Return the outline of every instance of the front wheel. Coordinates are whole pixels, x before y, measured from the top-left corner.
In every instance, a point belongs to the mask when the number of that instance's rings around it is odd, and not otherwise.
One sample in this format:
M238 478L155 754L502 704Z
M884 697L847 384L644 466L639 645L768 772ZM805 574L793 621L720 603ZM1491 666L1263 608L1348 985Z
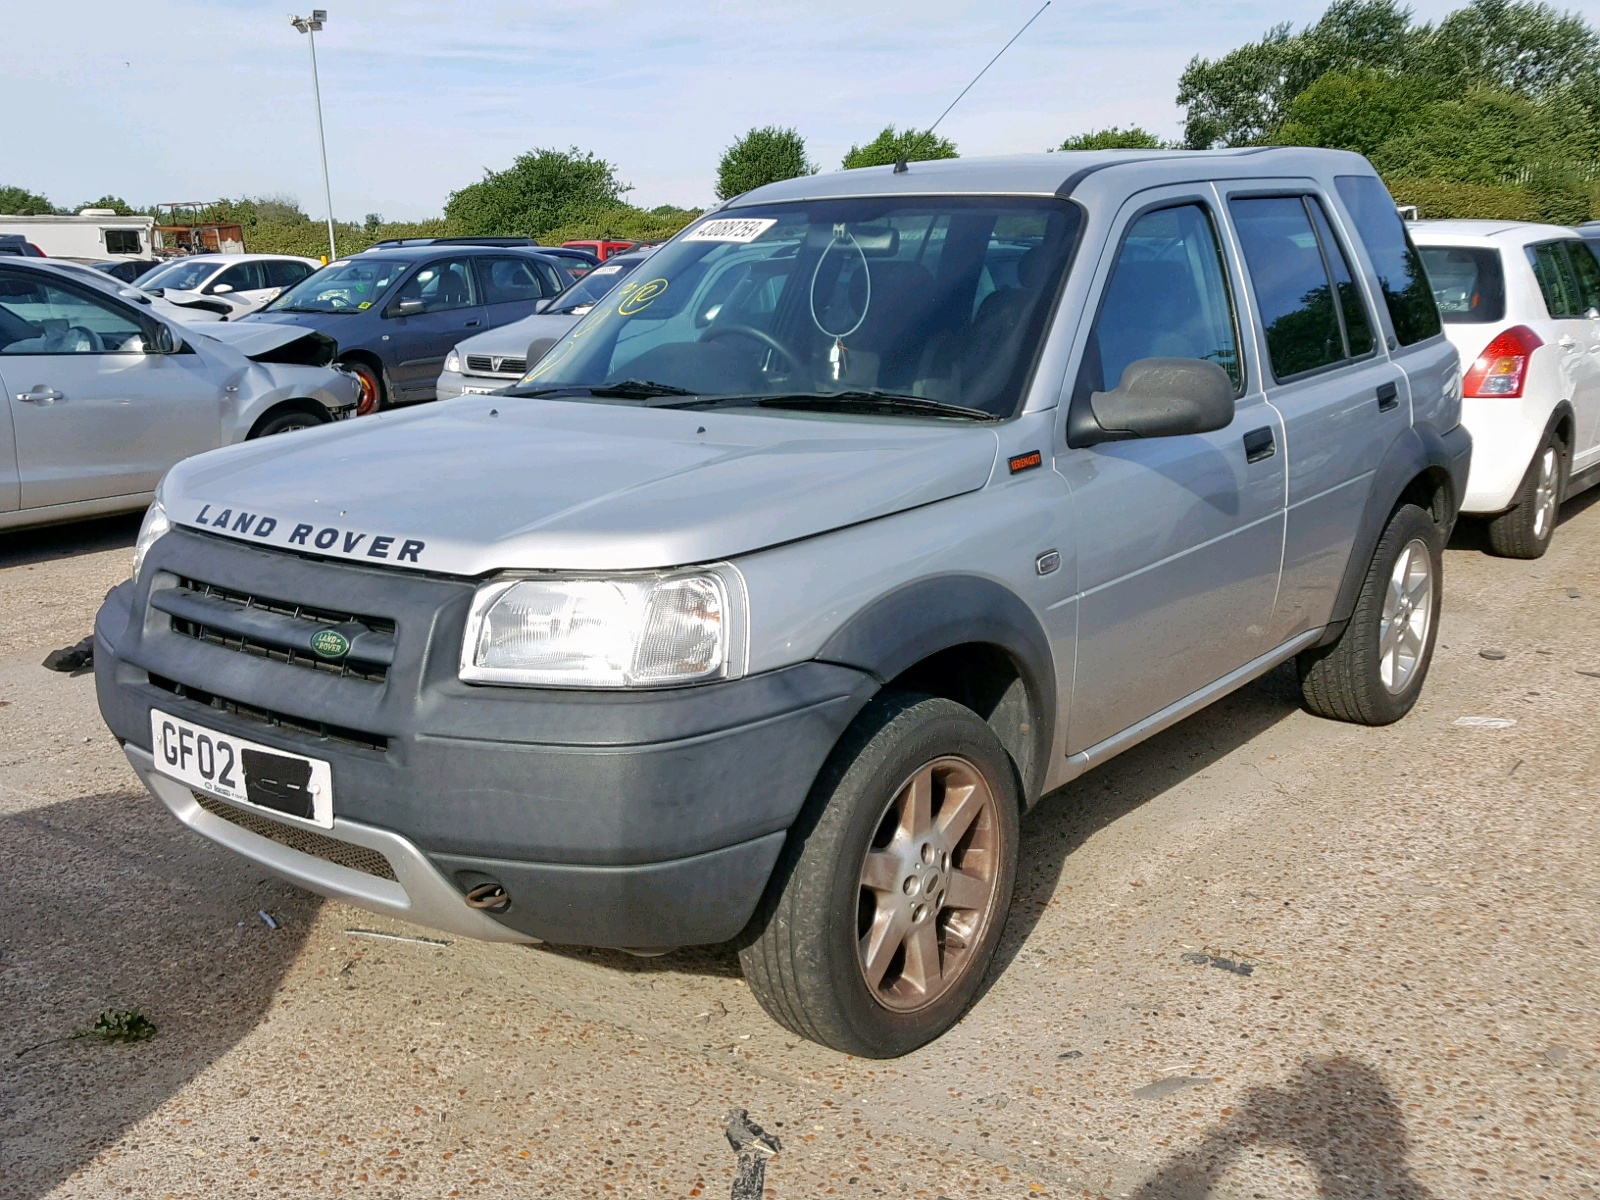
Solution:
M354 375L360 383L360 394L357 406L357 416L370 415L388 407L386 394L380 372L365 362L357 361L345 361L336 365Z
M830 758L788 843L740 955L751 990L772 1017L799 1035L846 1053L879 1059L903 1055L938 1037L955 1023L975 997L998 944L1011 900L1017 862L1019 798L1014 768L991 728L971 710L943 698L897 693L880 697L862 713Z
M1347 626L1333 644L1304 652L1297 659L1302 700L1306 709L1318 716L1374 726L1389 724L1408 714L1418 698L1431 661L1442 594L1443 532L1428 512L1409 503L1396 510L1380 538Z
M305 411L295 410L281 413L265 421L251 434L251 438L261 438L318 426L325 422Z

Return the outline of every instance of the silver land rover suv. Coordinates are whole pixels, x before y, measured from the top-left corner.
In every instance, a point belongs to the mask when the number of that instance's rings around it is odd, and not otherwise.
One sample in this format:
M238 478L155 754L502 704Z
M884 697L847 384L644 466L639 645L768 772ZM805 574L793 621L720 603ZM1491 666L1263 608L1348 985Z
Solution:
M1393 202L1365 159L1341 152L1290 148L1192 153L1122 152L929 162L800 178L755 190L698 219L580 321L509 391L206 453L172 469L140 535L134 577L111 592L96 622L100 708L142 780L182 823L317 893L466 936L657 950L735 939L751 988L775 1019L804 1036L860 1056L899 1056L948 1029L975 996L1007 919L1023 811L1097 764L1290 658L1311 712L1374 725L1402 718L1421 691L1439 622L1441 559L1469 467L1457 358Z

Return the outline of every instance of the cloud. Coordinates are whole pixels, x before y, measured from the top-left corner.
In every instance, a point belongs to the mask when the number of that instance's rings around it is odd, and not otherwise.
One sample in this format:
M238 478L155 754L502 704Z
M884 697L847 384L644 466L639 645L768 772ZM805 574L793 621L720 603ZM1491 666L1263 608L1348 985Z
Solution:
M396 219L436 214L449 193L533 147L576 145L613 161L642 205L710 203L717 160L727 144L753 125L794 125L826 170L883 126L931 122L1037 5L918 0L871 7L843 0L645 5L617 0L554 0L445 5L417 0L334 0L317 44L335 211L344 219L375 211ZM272 0L148 0L135 10L104 0L80 0L68 10L33 4L7 13L8 65L0 84L0 107L9 114L3 178L69 204L111 191L139 203L287 191L316 215L323 210L306 42ZM967 155L1036 151L1101 125L1141 123L1171 137L1182 125L1173 98L1178 74L1192 55L1222 53L1279 20L1314 20L1322 4L1084 3L1058 0L952 113L943 129ZM1418 3L1419 17L1438 16L1449 4Z

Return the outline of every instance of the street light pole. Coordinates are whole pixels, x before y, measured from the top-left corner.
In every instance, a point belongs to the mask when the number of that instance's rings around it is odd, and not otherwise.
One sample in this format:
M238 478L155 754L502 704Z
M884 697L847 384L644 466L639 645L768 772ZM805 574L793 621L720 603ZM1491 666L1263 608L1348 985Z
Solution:
M326 206L330 261L337 257L326 147L320 98L320 90L315 49L315 32L323 28L327 18L327 10L315 9L309 18L291 16L291 23L299 32L307 34L309 42L317 123Z

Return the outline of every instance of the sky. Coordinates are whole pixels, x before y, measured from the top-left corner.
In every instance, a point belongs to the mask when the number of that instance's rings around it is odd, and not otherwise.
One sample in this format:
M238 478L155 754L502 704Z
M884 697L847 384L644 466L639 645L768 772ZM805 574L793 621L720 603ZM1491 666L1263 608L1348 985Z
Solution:
M926 127L1043 0L710 0L695 4L608 0L487 0L466 4L394 0L327 0L330 19L317 44L334 212L338 218L408 220L437 215L449 194L534 147L579 147L611 161L641 207L709 205L721 152L747 128L772 124L796 127L823 169L834 169L852 144L869 140L885 125ZM324 212L307 39L291 27L286 4L268 0L77 0L70 4L7 5L7 67L0 75L0 110L9 115L0 149L0 181L43 193L58 205L74 205L111 193L137 204L287 193L318 219ZM1068 136L1113 124L1140 124L1168 138L1180 134L1183 114L1174 101L1178 76L1193 55L1218 56L1285 19L1300 27L1320 15L1325 2L1054 2L939 127L968 156L1043 151ZM1418 20L1436 20L1455 5L1445 0L1412 0Z

